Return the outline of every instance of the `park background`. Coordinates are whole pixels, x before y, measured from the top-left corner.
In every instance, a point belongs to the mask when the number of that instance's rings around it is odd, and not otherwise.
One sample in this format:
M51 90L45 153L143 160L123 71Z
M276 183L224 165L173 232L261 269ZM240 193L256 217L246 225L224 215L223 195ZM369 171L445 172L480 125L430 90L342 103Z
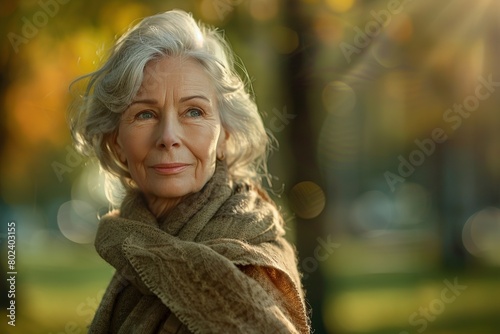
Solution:
M248 70L267 129L280 143L269 159L273 176L273 197L282 209L288 225L288 236L297 247L315 333L364 334L496 334L500 325L500 154L500 1L494 0L206 0L195 1L1 0L0 7L0 210L2 276L7 272L7 222L16 221L17 231L16 327L7 326L6 308L8 304L6 278L1 276L0 325L1 333L85 333L113 270L95 254L92 243L98 215L109 209L102 190L102 178L95 163L79 156L72 148L65 115L72 98L67 88L73 79L96 69L115 39L135 20L177 7L193 13L195 18L221 29Z

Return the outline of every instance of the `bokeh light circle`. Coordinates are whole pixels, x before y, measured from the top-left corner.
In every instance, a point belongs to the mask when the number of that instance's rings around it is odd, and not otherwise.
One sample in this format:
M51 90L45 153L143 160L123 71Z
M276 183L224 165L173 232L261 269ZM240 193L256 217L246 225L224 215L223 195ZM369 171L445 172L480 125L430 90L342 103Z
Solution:
M350 215L351 219L355 225L364 230L378 230L387 229L392 223L394 216L394 203L387 195L380 191L371 190L373 191L368 191L359 196L352 204Z
M83 244L93 243L97 228L98 221L96 208L84 201L78 200L72 200L64 203L58 208L57 221L60 231L66 238L76 243Z
M309 181L304 181L295 185L291 190L289 196L289 201L292 211L298 216L304 219L311 219L316 217L321 214L325 206L326 201L324 192L320 186L313 182Z
M500 208L488 207L472 215L465 223L462 232L462 238L463 244L467 251L471 254L478 257L484 257L489 258L494 257L498 260L500 260Z

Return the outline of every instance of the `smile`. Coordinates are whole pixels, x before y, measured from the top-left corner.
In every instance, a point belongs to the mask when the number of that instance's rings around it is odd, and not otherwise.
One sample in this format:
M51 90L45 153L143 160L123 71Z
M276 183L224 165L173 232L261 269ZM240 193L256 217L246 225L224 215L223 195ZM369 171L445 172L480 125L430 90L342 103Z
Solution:
M151 167L159 174L164 175L170 175L177 174L182 172L186 169L191 166L190 164L180 163L170 163L166 164L158 164Z

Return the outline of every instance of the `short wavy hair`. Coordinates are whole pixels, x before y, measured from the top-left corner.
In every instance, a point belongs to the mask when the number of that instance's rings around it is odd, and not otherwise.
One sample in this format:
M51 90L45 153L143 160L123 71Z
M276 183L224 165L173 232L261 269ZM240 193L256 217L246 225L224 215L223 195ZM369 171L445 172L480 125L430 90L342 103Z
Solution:
M190 14L179 10L173 10L144 18L136 25L132 27L118 39L104 64L96 71L76 79L72 85L85 80L86 87L70 109L69 118L71 134L77 149L84 155L97 158L109 181L116 186L116 179L128 190L133 188L133 181L127 168L119 159L113 147L112 142L117 133L121 115L128 107L137 93L142 83L146 64L153 60L163 57L180 56L196 60L204 67L213 80L217 96L217 103L222 125L229 135L226 145L226 159L230 176L234 180L261 184L263 176L269 179L267 171L267 154L270 141L252 94L249 80L242 64L237 61L229 45L220 31L196 22ZM113 185L108 191L108 199L113 202L112 195L116 189ZM243 80L236 70L236 65L244 70ZM152 75L162 76L156 70Z

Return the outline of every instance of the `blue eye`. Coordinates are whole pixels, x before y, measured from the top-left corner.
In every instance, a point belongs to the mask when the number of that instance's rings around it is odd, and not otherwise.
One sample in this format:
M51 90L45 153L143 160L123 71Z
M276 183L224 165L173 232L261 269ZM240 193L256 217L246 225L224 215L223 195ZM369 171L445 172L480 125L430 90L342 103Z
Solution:
M155 116L153 112L151 111L142 111L136 115L136 118L142 120L147 120L155 118Z
M197 117L201 117L203 114L201 110L197 109L189 109L186 113L186 114L188 117L192 117L196 118Z

